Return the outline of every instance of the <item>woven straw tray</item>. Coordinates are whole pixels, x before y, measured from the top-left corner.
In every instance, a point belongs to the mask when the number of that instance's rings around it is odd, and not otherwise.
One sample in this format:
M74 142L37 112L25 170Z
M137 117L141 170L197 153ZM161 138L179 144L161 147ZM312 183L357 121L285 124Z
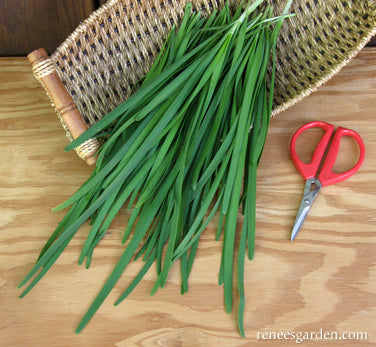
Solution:
M46 90L70 140L75 138L125 100L138 80L146 74L158 53L173 24L178 26L187 1L180 0L109 0L80 25L56 50L49 58L42 48L28 55L35 77L40 80ZM273 116L281 112L317 89L343 67L376 33L376 3L372 0L329 0L325 1L311 0L295 0L290 10L297 15L286 20L282 28L277 46L277 60ZM90 164L96 163L93 156L100 145L95 138L83 144L76 150L79 156ZM193 7L206 15L223 6L225 0L192 0ZM274 6L276 16L280 14L287 1L275 0L266 0ZM236 7L240 1L229 1L232 6Z

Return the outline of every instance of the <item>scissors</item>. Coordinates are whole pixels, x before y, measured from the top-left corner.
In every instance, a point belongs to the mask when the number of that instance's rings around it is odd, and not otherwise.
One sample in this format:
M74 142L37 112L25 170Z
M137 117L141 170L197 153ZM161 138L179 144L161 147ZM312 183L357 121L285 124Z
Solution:
M292 242L299 232L315 198L322 187L338 183L350 177L359 169L363 162L365 154L365 149L363 141L359 134L352 130L346 128L338 127L336 131L333 125L320 121L315 121L304 125L298 129L291 139L290 149L292 160L296 168L306 181L302 200L293 227L291 237ZM353 168L342 173L334 173L332 169L337 157L341 138L345 136L352 137L358 144L360 151L359 159ZM296 142L299 136L305 131L312 128L320 128L324 130L324 134L316 148L313 154L311 162L308 165L300 160L296 152ZM327 150L326 158L324 157ZM332 140L329 146L331 138Z

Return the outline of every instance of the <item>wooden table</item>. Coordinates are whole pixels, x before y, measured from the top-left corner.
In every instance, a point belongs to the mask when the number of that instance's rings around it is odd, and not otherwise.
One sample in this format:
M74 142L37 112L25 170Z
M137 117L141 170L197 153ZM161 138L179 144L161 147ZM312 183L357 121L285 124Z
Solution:
M294 341L278 339L282 333L314 332L325 338L324 332L336 332L342 339L342 333L365 332L368 340L353 343L376 344L376 124L375 120L376 98L376 48L364 50L346 67L317 92L272 120L265 150L258 173L256 255L252 262L246 261L246 304L245 319L246 339L242 341L237 331L236 308L231 316L224 311L223 288L217 285L221 243L214 241L215 220L203 235L192 272L188 294L180 296L179 266L173 268L166 287L153 296L149 295L156 276L153 267L127 300L117 307L112 304L136 273L140 263L131 264L111 294L83 332L77 336L73 331L111 271L123 249L120 243L124 220L117 219L95 253L90 270L77 266L78 256L89 229L84 226L43 280L23 300L17 297L22 292L15 287L31 268L42 246L65 212L51 212L51 208L69 197L86 179L93 170L72 153L63 153L67 140L42 88L33 77L28 62L23 58L0 58L0 180L0 346L130 346L134 345L183 346L231 346L258 343L281 343L295 345ZM301 125L312 120L321 120L353 129L360 133L366 145L366 159L359 172L347 181L322 189L310 212L303 229L293 243L288 240L300 201L304 183L289 158L289 141L294 131ZM337 168L343 168L356 157L343 155ZM344 144L345 153L351 153L352 144ZM265 340L269 331L275 340ZM304 345L316 344L313 340Z

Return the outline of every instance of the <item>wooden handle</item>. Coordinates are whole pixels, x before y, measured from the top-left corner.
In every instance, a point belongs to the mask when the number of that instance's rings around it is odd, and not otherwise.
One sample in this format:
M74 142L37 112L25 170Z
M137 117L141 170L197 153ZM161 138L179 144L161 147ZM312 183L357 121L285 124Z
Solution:
M30 63L32 64L35 77L42 83L50 97L54 105L68 129L74 139L78 137L88 129L84 120L72 98L61 81L50 58L47 53L42 47L30 53L27 57ZM82 158L90 165L96 164L95 154L99 147L99 142L95 139L90 139L82 145L84 149L83 153L79 153Z

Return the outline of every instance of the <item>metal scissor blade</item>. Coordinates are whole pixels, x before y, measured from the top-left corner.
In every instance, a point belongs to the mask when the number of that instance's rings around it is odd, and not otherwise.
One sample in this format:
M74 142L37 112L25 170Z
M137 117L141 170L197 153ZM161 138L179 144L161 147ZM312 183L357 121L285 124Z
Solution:
M300 207L297 215L295 220L291 235L291 241L293 241L300 230L306 217L311 206L312 205L305 206L304 202L304 198Z
M291 237L291 241L293 241L299 232L308 213L311 207L313 202L322 186L318 179L313 178L307 180L305 186L304 193L294 224L292 231Z

